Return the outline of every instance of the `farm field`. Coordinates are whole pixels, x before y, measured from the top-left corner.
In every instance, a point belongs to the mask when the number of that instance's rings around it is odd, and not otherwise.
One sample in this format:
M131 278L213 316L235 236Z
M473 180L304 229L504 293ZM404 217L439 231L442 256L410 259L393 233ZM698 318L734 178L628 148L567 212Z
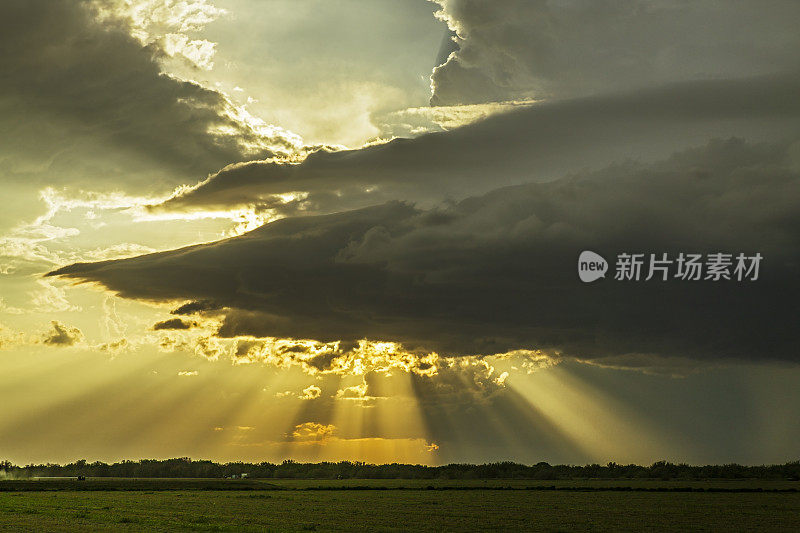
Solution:
M686 482L611 480L580 480L539 483L543 488L536 490L530 480L453 481L365 480L133 480L89 478L81 491L74 480L0 481L0 529L11 531L266 531L344 531L364 529L374 531L459 531L494 530L591 531L647 530L740 531L752 530L783 531L800 530L800 495L790 482L736 481L697 482L694 488ZM637 490L608 490L612 487L623 487L626 483ZM517 490L498 490L501 486Z

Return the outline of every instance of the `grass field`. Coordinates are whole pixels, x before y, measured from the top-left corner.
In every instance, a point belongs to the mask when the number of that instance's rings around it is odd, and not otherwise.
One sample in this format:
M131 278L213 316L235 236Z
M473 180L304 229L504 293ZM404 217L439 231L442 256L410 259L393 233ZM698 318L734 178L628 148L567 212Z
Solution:
M0 481L0 529L18 531L145 531L255 531L274 530L311 531L367 529L373 531L411 530L428 531L521 530L567 531L672 530L718 531L800 531L800 497L796 482L730 481L706 482L677 482L616 480L543 482L497 480L485 481L333 480L142 480L90 479L82 483L71 480Z

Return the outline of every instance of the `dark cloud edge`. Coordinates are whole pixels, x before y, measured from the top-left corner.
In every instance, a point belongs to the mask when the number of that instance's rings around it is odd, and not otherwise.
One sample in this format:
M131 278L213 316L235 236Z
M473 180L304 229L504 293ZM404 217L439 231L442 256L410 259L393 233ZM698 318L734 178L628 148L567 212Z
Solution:
M335 214L281 219L236 238L123 260L72 264L47 274L100 283L124 297L158 300L206 301L226 311L218 336L311 338L322 341L368 339L398 341L411 350L434 350L444 355L485 355L517 349L547 349L580 359L601 361L620 356L679 357L719 363L730 360L799 362L800 340L796 332L800 294L800 177L791 156L797 145L789 142L754 144L733 139L717 140L654 164L628 163L547 183L512 186L427 211L399 201ZM762 254L768 259L758 283L710 282L623 283L607 280L591 285L581 284L576 275L576 257L584 248L601 252L612 261L616 253L742 252Z

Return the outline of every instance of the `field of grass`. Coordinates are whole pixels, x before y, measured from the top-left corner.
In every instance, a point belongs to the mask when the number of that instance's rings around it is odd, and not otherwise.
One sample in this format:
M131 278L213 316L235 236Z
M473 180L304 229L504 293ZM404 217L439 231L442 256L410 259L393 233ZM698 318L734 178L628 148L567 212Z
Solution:
M227 490L256 490L263 491L286 490L422 490L466 490L483 489L506 490L555 490L559 491L606 490L705 492L800 492L800 482L784 480L737 479L693 480L610 479L533 480L529 479L483 479L469 480L425 479L223 479L197 478L133 478L91 477L81 482L73 478L35 478L11 480L0 480L0 493L11 491L52 491L57 490L104 491Z
M800 531L800 491L784 492L798 485L791 482L719 481L695 488L710 488L713 483L749 492L696 491L685 482L633 482L645 490L606 490L624 485L623 481L587 481L541 482L497 480L491 481L328 480L136 480L90 479L84 482L70 480L0 481L0 529L18 531L172 531L357 530L385 531L414 530L423 531L526 530L564 531L675 530L716 531ZM480 490L453 490L470 487ZM496 490L502 487L520 490ZM653 489L672 489L664 492Z

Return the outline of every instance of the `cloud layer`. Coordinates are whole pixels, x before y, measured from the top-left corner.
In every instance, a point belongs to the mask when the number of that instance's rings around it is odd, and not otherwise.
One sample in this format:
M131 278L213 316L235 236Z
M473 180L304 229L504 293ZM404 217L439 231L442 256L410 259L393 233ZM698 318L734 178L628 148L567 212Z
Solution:
M542 104L505 113L451 131L430 134L350 151L313 153L300 164L253 162L228 166L195 187L185 190L156 209L183 210L253 206L286 214L330 212L398 199L428 203L480 194L501 186L549 180L588 168L596 168L628 157L644 161L666 157L676 150L703 143L713 137L741 136L750 139L777 139L800 134L800 77L796 73L739 79L685 82L654 88Z
M800 43L795 21L800 17L800 5L791 0L698 0L690 2L678 0L434 0L442 6L439 14L457 34L458 49L432 74L432 105L453 105L530 98L565 98L690 79L712 79L779 72L797 67L796 50Z
M364 338L402 342L407 348L449 355L500 353L522 348L546 349L585 359L634 354L712 359L797 360L800 351L794 329L798 319L800 244L800 164L797 144L751 144L732 138L680 153L655 164L626 163L548 183L504 188L454 204L425 210L396 202L332 215L283 219L233 239L129 259L68 266L53 274L100 283L124 296L143 299L204 301L195 310L225 307L220 336L247 335L353 341ZM760 253L765 257L760 280L753 282L670 281L619 282L608 279L587 286L576 275L577 256L584 249L596 250L612 262L618 253Z

